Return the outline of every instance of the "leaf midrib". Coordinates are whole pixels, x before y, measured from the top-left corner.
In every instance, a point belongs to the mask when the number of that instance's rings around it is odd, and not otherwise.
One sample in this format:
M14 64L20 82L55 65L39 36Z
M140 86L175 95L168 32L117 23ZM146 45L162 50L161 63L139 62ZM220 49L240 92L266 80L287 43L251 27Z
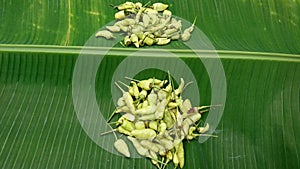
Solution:
M164 57L164 55L158 55L154 56L152 52L161 52L161 49L154 48L150 49L122 48L117 47L111 48L105 47L69 46L45 45L34 45L12 44L0 44L0 52L5 52L28 53L44 53L67 54L78 54L96 55L103 54L109 49L109 55L114 55L125 56L128 54L139 51L143 50L143 57ZM296 62L300 62L300 54L275 53L271 52L261 52L241 51L219 50L198 50L174 49L165 49L168 51L180 55L179 57L184 58L188 58L194 56L195 51L196 52L207 58L214 58L218 57L222 59L232 59L255 60L269 60L273 61ZM214 55L217 53L219 55Z

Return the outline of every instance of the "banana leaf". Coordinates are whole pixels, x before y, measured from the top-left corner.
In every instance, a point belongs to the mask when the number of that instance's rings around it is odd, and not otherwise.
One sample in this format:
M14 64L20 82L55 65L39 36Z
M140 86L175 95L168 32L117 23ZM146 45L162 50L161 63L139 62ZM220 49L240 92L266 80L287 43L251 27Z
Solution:
M85 129L82 119L78 118L78 107L88 114L98 110L85 105L92 101L78 102L74 96L74 87L80 92L87 90L95 95L95 107L99 107L105 120L114 110L114 87L112 83L116 80L124 80L114 76L115 72L125 59L137 58L129 55L140 50L117 45L106 53L101 52L107 50L101 46L86 46L97 30L114 20L115 10L110 5L117 5L124 2L119 0L109 1L105 0L97 1L23 1L17 0L11 1L1 0L0 5L1 9L0 16L0 128L0 168L141 168L151 169L155 167L148 158L126 158L101 147ZM300 112L300 27L300 1L274 0L265 1L251 0L203 1L189 0L165 0L173 14L190 22L197 16L196 25L208 38L215 50L198 50L204 60L198 58L180 42L173 42L165 47L147 47L148 52L163 49L175 53L178 59L187 65L191 73L196 76L197 91L191 86L190 93L197 93L199 98L195 97L194 105L212 105L213 92L213 81L209 76L209 71L205 65L206 61L213 64L221 62L224 73L226 86L215 86L226 91L225 103L218 109L224 110L221 118L213 134L219 137L212 137L202 142L196 141L184 142L185 152L185 168L195 169L214 168L287 168L300 168ZM105 55L94 75L94 79L89 79L89 75L84 75L84 70L95 69L90 65L78 65L78 61L84 54L89 58L96 59L99 54ZM146 69L134 75L134 78L141 79L152 77L165 78L166 72L156 69ZM153 56L139 52L140 58L157 60L166 63L175 56L167 57L158 52ZM135 67L125 66L124 72L130 72ZM77 82L87 82L90 86L81 87ZM100 134L103 128L94 128L94 133ZM204 115L204 120L215 111L211 111ZM180 75L182 67L178 67L176 74ZM175 168L172 164L165 168ZM210 57L217 54L218 58ZM113 144L113 140L106 143ZM218 76L213 80L218 81Z

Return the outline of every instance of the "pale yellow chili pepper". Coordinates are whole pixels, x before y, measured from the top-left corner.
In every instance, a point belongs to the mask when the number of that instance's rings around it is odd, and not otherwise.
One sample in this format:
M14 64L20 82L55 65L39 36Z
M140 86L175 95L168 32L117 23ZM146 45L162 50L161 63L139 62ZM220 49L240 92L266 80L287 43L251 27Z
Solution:
M124 140L120 139L119 139L114 142L114 146L118 152L122 154L127 157L130 157L130 153L128 147L128 146L125 142Z

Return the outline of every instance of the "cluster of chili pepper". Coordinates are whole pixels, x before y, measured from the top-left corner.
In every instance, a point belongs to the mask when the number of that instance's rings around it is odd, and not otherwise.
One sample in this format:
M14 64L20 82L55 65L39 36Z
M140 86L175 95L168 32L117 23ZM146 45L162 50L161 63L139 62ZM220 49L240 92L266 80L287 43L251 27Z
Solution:
M152 5L147 4L143 5L139 2L135 3L131 2L127 2L115 7L119 10L115 15L115 19L117 20L114 25L106 26L106 30L102 30L96 33L95 37L103 37L107 39L115 39L113 33L123 33L125 37L122 43L124 46L128 46L132 44L138 48L145 45L151 46L155 44L158 45L165 45L171 42L171 40L176 40L180 39L183 41L187 41L189 40L194 29L195 19L193 24L189 27L182 31L182 25L181 20L178 20L172 17L172 12L166 8L168 8L168 4L159 3L155 3Z
M199 136L207 136L206 132L210 129L208 124L202 127L198 127L201 117L201 113L206 112L210 106L192 107L190 100L182 98L182 93L186 86L191 83L185 84L183 78L177 88L175 89L169 74L169 80L161 80L153 78L142 80L129 79L131 80L131 85L127 85L122 82L116 83L116 84L121 90L123 94L117 101L117 107L111 116L108 121L116 114L120 114L120 118L115 122L116 126L115 131L127 136L127 139L131 141L136 150L140 155L151 159L152 163L160 169L164 168L168 163L172 161L175 167L183 168L184 164L184 153L183 140L191 140ZM127 157L130 157L130 151L125 141L121 139L117 139L114 145L119 152ZM122 89L119 84L123 84L128 90Z

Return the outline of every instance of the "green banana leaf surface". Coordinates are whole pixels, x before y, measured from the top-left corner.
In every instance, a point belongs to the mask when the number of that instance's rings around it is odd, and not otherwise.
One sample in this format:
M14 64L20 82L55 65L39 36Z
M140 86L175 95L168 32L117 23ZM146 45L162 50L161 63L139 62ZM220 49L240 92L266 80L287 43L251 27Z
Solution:
M300 0L221 0L217 1L207 0L164 0L174 15L192 23L197 16L196 27L206 35L215 50L199 50L202 56L211 61L220 60L224 71L226 86L220 87L226 91L226 102L220 106L224 111L216 129L213 134L219 137L211 137L201 144L196 140L184 142L185 152L185 169L213 169L218 168L257 169L295 169L300 168L300 29ZM116 5L126 2L119 0L55 1L17 0L1 0L0 7L0 168L86 168L121 169L125 168L148 169L156 168L148 158L126 158L107 151L97 144L84 129L78 117L76 109L78 105L84 110L90 110L74 100L74 79L78 61L82 54L83 49L87 49L87 58L97 56L104 48L100 46L87 47L88 42L100 28L113 21L116 10L109 5ZM140 50L129 47L125 49L117 43L103 58L91 84L90 90L95 94L96 102L102 112L101 116L107 119L114 109L113 91L114 73L123 60L136 57L127 55ZM199 102L192 103L196 105L210 105L212 97L212 82L203 62L187 49L183 42L177 41L163 47L146 47L147 51L162 49L175 53L178 59L185 63L197 78L193 85L198 85ZM156 69L147 69L136 74L133 78L142 79L152 77L165 78L167 73ZM150 58L163 59L167 62L169 58L158 53L140 58ZM83 73L78 72L83 81L88 81ZM210 58L211 53L217 54L219 58ZM92 69L91 65L83 65L85 69ZM175 168L171 163L165 168ZM94 129L95 133L100 133L101 129ZM127 66L128 72L135 68ZM208 116L209 112L203 116L203 120Z

